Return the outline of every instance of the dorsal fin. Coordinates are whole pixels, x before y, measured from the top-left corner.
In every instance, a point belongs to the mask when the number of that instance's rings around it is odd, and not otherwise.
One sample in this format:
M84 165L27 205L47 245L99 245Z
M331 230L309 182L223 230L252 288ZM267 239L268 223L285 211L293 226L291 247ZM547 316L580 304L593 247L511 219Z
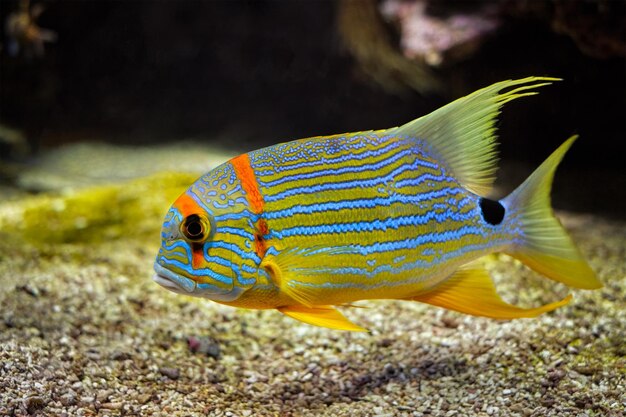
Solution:
M497 158L495 124L502 105L517 98L537 94L529 90L550 84L561 79L544 77L528 77L523 79L502 81L468 95L450 103L427 115L399 127L387 130L386 134L392 134L424 140L430 146L433 153L465 188L479 195L486 196L491 189L495 177ZM501 94L501 90L517 87Z

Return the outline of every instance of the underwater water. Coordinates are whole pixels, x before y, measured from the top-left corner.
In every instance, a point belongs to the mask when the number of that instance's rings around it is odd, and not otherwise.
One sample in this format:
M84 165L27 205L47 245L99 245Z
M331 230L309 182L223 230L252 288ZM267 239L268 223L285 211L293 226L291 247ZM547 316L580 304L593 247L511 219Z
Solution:
M429 55L428 66L413 71L397 47L380 53L392 70L382 75L361 47L373 39L350 22L394 13L395 1L375 9L370 2L304 3L299 7L274 2L234 3L191 2L181 5L139 2L126 6L95 2L93 11L76 2L49 2L37 23L58 33L54 42L46 41L41 56L36 41L14 55L7 45L24 39L2 34L0 148L0 415L207 416L622 416L626 407L626 152L624 55L602 49L607 56L587 55L589 49L569 26L569 37L551 30L552 9L498 15L512 26L496 24L490 12L471 11L480 33L500 27L499 37L453 54ZM151 279L164 216L174 200L201 175L242 152L305 136L392 127L405 123L479 87L522 75L555 75L565 80L506 107L498 125L502 152L494 196L502 197L512 191L570 134L582 135L557 171L553 192L556 215L604 286L597 290L572 290L548 280L506 255L490 255L485 263L500 295L513 304L529 307L556 301L573 292L570 304L536 318L507 321L470 316L416 302L394 300L362 301L339 309L368 333L343 332L304 324L272 310L239 309L167 291ZM0 14L3 21L23 3L5 2ZM521 56L501 63L502 51L512 46ZM340 37L351 59L334 43ZM284 37L271 29L284 22ZM399 77L418 72L419 81ZM588 15L604 23L605 14ZM29 47L34 57L21 55Z

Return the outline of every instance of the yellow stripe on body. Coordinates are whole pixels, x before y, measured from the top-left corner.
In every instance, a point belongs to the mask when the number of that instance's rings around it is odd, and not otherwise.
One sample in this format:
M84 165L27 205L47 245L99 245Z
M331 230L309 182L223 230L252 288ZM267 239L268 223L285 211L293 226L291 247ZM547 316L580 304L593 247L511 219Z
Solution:
M307 166L302 172L295 170L296 164L292 159L287 173L274 170L270 175L257 170L260 187L265 199L265 210L273 235L271 243L283 250L294 248L347 248L346 252L316 256L317 263L314 267L299 271L298 281L302 285L316 287L320 294L320 302L333 304L368 298L396 298L403 294L431 286L452 272L458 265L475 254L458 252L466 247L480 249L486 239L485 233L466 233L468 225L479 225L480 216L472 203L459 208L456 204L472 196L446 175L434 159L416 149L415 143L397 138L375 138L370 135L368 149L353 154L349 146L333 150L332 155L316 154L316 158L344 158L343 164L330 167L326 164ZM306 146L306 142L301 141L281 149L285 158L294 158L300 146ZM337 232L337 224L365 224L364 228ZM385 230L366 230L376 220L393 224ZM401 219L412 216L417 219L426 218L424 224L399 224ZM446 206L449 218L440 222L429 216L442 210ZM314 146L321 149L326 138L313 138ZM359 159L364 154L375 152L384 148L389 148L375 156ZM439 241L446 233L459 234L457 238ZM313 176L316 172L325 172L323 176L299 179L299 175ZM445 256L457 252L459 256L441 263ZM434 241L419 242L419 236L433 237ZM416 185L397 186L421 179ZM408 151L407 155L400 159L393 156ZM253 158L255 164L269 159ZM272 155L277 164L281 164L278 156ZM354 137L346 137L345 141L348 145ZM351 201L358 202L354 207L349 206ZM333 137L332 141L335 145L339 138ZM305 164L312 159L301 158ZM273 186L263 187L272 183L279 183ZM393 248L386 251L385 244ZM264 171L272 172L271 166ZM325 228L334 230L326 233Z

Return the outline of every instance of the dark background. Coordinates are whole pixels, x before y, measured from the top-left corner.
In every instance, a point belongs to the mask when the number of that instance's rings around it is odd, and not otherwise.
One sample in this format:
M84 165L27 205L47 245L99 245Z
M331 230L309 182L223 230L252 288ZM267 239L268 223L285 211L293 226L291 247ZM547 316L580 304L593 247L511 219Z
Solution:
M301 137L391 127L427 113L453 99L500 80L533 75L560 76L564 81L542 89L540 95L507 104L499 126L504 181L516 182L524 176L506 166L535 166L574 132L582 136L559 169L568 180L555 186L566 208L607 212L626 218L626 67L624 53L598 57L581 49L571 36L555 31L550 16L559 1L543 1L543 13L505 13L502 25L470 57L435 70L445 89L427 96L413 91L393 95L363 75L356 60L343 45L337 30L337 2L325 1L288 2L264 1L209 2L205 1L43 1L46 7L37 24L58 34L58 41L47 45L41 59L10 55L5 46L0 53L0 122L25 131L34 153L86 138L121 143L146 144L192 138L243 151ZM623 31L626 18L624 2L574 1L580 19L597 20L597 25ZM18 1L0 0L0 21L17 8ZM439 8L454 8L457 2L439 2ZM9 41L3 30L0 40L4 46ZM396 36L393 26L389 25L390 36Z

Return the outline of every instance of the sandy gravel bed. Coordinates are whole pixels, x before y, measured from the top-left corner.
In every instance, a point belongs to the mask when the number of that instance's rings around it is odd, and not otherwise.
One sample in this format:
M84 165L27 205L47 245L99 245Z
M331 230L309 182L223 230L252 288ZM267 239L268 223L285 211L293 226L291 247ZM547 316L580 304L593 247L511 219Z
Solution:
M151 267L158 245L156 233L134 232L132 224L106 238L71 243L35 244L21 240L5 223L0 239L0 415L101 416L464 416L622 416L626 405L626 224L590 216L560 213L563 220L606 286L597 292L577 291L571 305L536 319L506 322L470 317L416 303L392 301L363 302L366 307L343 310L353 321L372 330L366 334L352 334L306 326L272 311L239 310L166 292L151 281ZM493 258L489 265L503 297L525 306L549 301L565 294L565 288L536 276L508 257Z

